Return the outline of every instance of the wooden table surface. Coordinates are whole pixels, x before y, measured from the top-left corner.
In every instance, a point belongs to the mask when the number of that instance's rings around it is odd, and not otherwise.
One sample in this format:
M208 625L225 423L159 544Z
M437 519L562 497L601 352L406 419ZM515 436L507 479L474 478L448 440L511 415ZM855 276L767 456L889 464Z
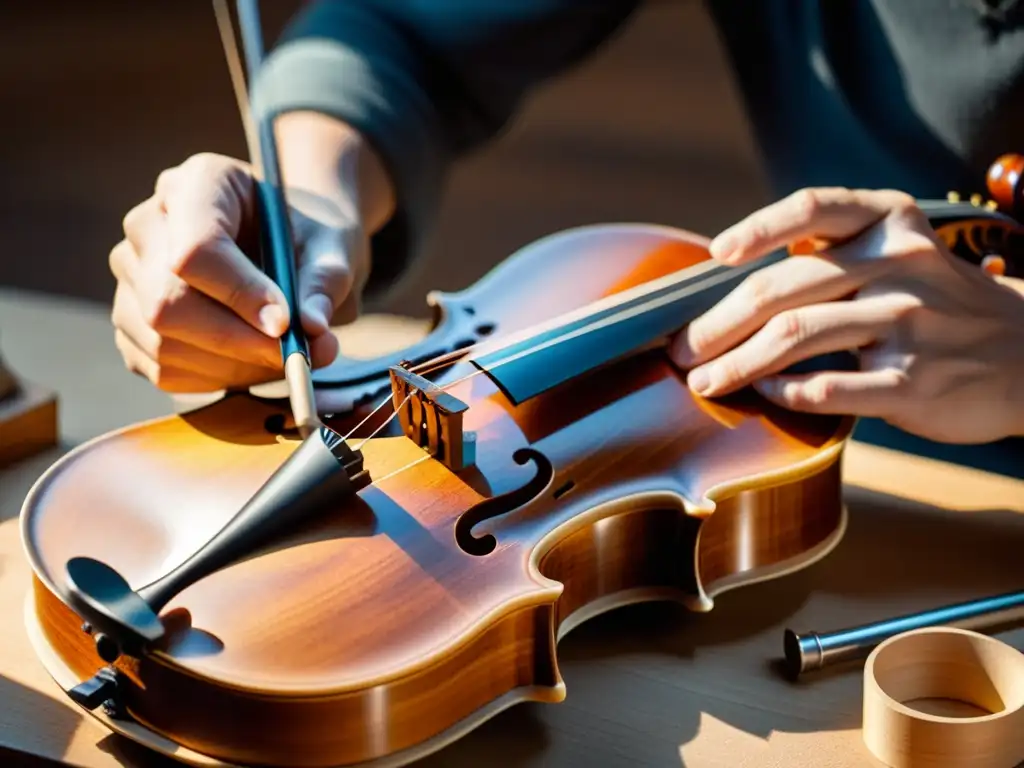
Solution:
M467 737L421 763L426 766L684 766L694 768L877 766L861 741L861 667L790 683L775 671L784 628L827 630L1020 588L1024 546L1024 483L853 443L845 457L849 526L846 536L830 556L802 572L723 595L711 614L693 615L676 606L656 604L620 609L581 626L564 639L558 652L568 691L567 701L557 705L525 704L503 713ZM0 339L9 362L22 374L59 390L64 446L0 472L0 657L0 765L47 764L47 759L85 768L166 768L175 765L109 733L71 704L50 680L31 651L21 617L30 575L18 537L17 518L24 495L40 473L70 446L117 426L173 411L171 401L125 371L112 344L106 307L0 292ZM1000 634L999 638L1024 649L1024 629ZM362 326L346 337L352 344L370 326Z

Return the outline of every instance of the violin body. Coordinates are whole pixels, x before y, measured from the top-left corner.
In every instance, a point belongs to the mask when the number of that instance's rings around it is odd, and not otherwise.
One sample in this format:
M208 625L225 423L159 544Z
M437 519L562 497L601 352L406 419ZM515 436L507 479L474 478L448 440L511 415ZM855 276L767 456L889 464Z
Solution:
M653 345L516 404L487 376L460 359L425 376L466 405L464 428L475 436L475 457L455 471L397 429L390 403L351 436L373 482L271 544L183 589L160 614L170 634L158 650L114 662L126 680L120 712L97 713L111 728L167 754L198 764L321 766L406 763L444 746L508 706L524 701L559 702L567 695L559 670L557 643L573 626L603 611L642 600L676 600L705 613L722 592L809 566L837 544L845 530L840 461L854 419L784 412L750 390L712 402L693 394L661 346ZM35 574L27 621L40 658L65 690L108 666L66 596L66 562L85 555L115 567L134 588L153 582L220 530L301 443L282 428L288 403L240 392L199 410L121 429L73 450L41 477L23 505L23 542ZM346 435L388 391L387 368L400 358L424 359L513 333L652 280L707 262L707 239L675 228L613 224L568 230L523 248L465 292L432 295L437 324L422 342L385 359L344 360L318 373L317 394L327 423Z

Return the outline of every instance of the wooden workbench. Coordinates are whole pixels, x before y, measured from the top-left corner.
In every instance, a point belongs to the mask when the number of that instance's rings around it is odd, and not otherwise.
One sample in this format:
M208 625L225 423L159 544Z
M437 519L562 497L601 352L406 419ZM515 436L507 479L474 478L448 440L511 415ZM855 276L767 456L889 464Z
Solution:
M558 705L519 705L422 764L426 766L685 766L689 768L785 767L846 768L877 766L861 742L861 677L859 668L788 683L775 669L785 628L828 630L1023 587L1024 581L1024 483L854 443L845 457L849 525L845 538L830 556L803 572L722 595L712 613L697 616L670 604L638 606L606 614L571 632L559 647L568 700ZM5 353L20 372L59 391L64 447L0 472L0 723L0 765L46 765L48 760L85 768L166 768L178 765L112 735L67 701L33 656L21 619L30 576L19 542L17 516L26 491L43 470L71 445L128 422L172 412L172 402L126 372L113 346L106 308L0 293L0 327L19 330L5 335ZM1024 629L999 635L1000 639L1024 649ZM358 344L364 326L348 331L349 344Z

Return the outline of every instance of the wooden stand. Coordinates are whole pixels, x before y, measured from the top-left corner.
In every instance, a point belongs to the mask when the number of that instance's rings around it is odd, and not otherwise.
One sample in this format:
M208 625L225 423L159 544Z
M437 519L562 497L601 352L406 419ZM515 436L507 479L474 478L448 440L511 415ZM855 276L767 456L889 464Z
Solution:
M0 469L56 445L58 440L57 396L55 392L19 379L5 364L0 355Z

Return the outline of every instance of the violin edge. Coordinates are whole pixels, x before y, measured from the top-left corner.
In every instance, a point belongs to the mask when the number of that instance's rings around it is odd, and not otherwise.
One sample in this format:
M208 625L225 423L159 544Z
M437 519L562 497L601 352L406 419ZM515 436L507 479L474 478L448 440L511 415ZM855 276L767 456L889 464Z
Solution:
M410 761L443 748L506 707L525 701L561 702L566 690L558 668L557 647L564 637L587 620L629 604L667 600L704 613L724 591L778 578L818 562L842 540L846 522L841 500L841 461L845 438L823 450L816 473L805 466L799 474L789 473L790 482L757 489L750 486L719 502L714 515L692 519L684 509L665 510L666 495L648 494L642 510L627 496L568 527L562 525L531 551L542 579L563 588L557 598L522 607L516 616L506 610L497 621L475 623L478 642L446 654L434 684L422 679L404 692L388 688L388 697L399 709L387 713L384 733L413 742L394 746L368 722L366 744L341 746L328 724L358 721L357 713L372 712L365 690L349 697L324 695L303 701L294 697L240 696L163 664L159 658L149 658L127 674L141 675L150 691L161 693L126 709L141 723L159 723L147 727L152 739L164 739L225 762L251 763L252 730L230 736L233 725L218 721L215 710L242 712L239 722L264 723L258 729L269 734L284 705L306 711L309 722L325 724L322 733L310 739L311 754L287 761L288 743L257 745L260 751L296 766L363 765L403 765L389 760L408 754ZM79 618L34 576L32 614L26 619L49 647L40 657L53 654L80 680L103 666L88 638L78 631ZM770 556L787 555L754 573L728 575L723 570L742 559L725 550L724 542L740 543L739 528L750 540L777 549ZM758 524L775 531L772 514L792 515L795 510L806 515L788 526L799 546L784 553L778 549L782 538L757 535ZM687 519L699 527L690 563L680 557L677 545L686 537L664 535ZM417 718L428 717L435 732L417 740L401 712L423 698ZM465 715L457 719L424 692L443 689L448 679ZM620 556L620 563L604 561L592 534L596 521L602 520L602 540L630 542L632 547L603 547ZM559 580L555 572L559 557L569 570L590 569L586 581ZM653 572L659 579L600 595L601 584L650 578ZM821 534L811 547L798 539L813 517ZM57 645L70 639L83 645L74 663ZM698 586L695 590L674 580L695 570ZM346 738L360 741L363 728L353 724ZM649 570L656 563L672 563L671 574ZM54 610L65 612L62 628L53 626ZM259 704L261 716L245 711ZM60 669L51 670L51 677L60 678ZM590 550L579 547L589 540Z

